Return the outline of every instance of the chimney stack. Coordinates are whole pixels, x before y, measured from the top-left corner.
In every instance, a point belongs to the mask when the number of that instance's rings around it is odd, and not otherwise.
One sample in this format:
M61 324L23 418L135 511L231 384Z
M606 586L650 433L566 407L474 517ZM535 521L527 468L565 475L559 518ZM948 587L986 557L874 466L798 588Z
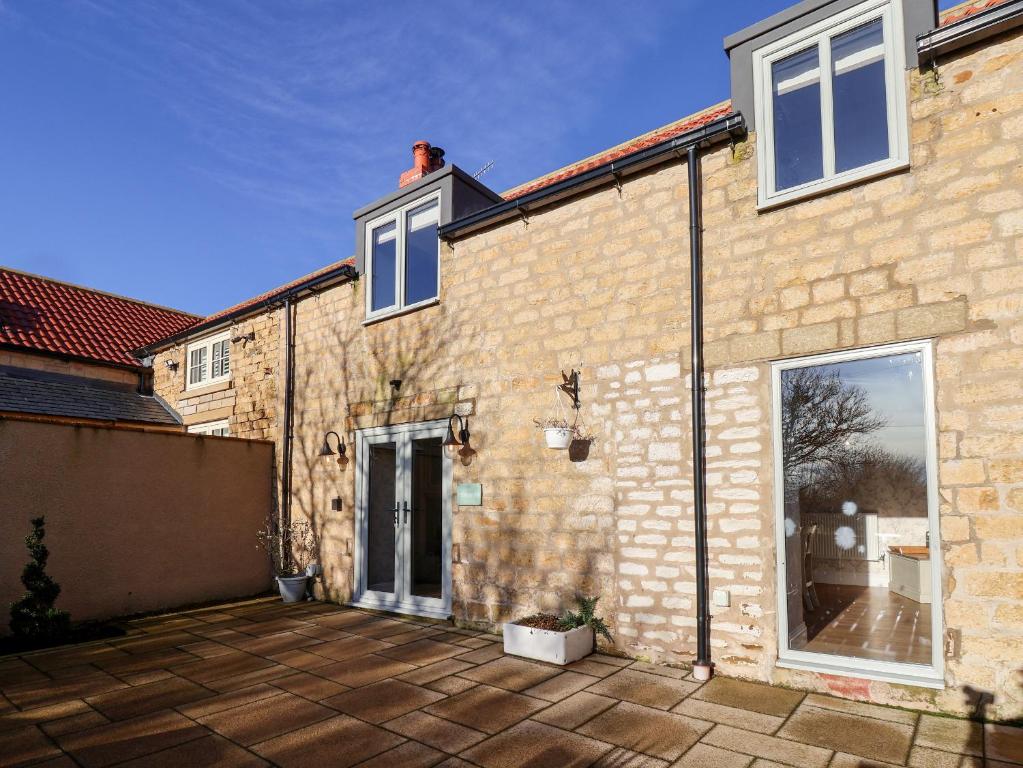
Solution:
M413 158L413 167L402 173L399 179L399 189L404 187L439 169L444 166L444 150L438 147L432 147L427 141L418 141L412 146Z

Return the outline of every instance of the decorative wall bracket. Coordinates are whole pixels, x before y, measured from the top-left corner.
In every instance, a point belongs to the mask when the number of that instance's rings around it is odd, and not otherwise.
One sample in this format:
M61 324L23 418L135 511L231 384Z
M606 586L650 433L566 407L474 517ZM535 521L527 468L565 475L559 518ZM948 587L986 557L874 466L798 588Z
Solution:
M580 373L572 368L570 372L567 376L562 370L561 374L563 379L563 383L559 385L559 389L567 394L572 400L572 407L578 411L581 407L579 396L579 379Z

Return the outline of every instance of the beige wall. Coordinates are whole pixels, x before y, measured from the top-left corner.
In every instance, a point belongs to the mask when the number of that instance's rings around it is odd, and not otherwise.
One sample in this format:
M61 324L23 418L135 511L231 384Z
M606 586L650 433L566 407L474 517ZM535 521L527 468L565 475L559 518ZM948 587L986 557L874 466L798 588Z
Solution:
M762 214L757 211L754 142L714 149L704 158L710 585L731 590L731 608L715 608L712 639L715 661L723 672L853 696L961 713L967 686L995 694L992 717L1023 715L1023 695L1017 671L1023 663L1023 393L1019 371L1023 358L1023 173L1023 42L1017 34L940 62L937 77L910 73L912 169ZM351 597L354 473L316 457L325 430L344 430L351 446L354 428L447 417L454 409L470 414L476 457L470 468L455 465L454 482L482 482L484 506L454 509L453 574L455 620L490 625L539 609L560 610L580 591L599 595L622 652L658 660L692 660L695 649L695 589L688 391L688 260L686 167L676 162L601 190L442 247L442 294L439 306L363 326L365 282L331 289L298 304L294 509L322 530L326 591L335 600ZM944 621L957 637L946 658L946 690L936 691L778 669L777 641L770 360L922 337L935 340ZM550 411L553 387L571 367L582 370L582 422L595 439L584 461L545 448L531 420ZM250 388L253 400L231 418L251 424L252 408L277 408ZM278 371L279 345L271 333L260 370ZM342 512L328 511L335 495L343 498Z
M7 349L2 349L0 353L0 366L7 366L100 380L138 386L139 372L98 363L94 364L75 360L65 359L51 355L30 353Z
M7 605L24 593L19 576L28 556L24 544L33 517L46 515L46 544L51 552L47 571L63 587L57 606L70 611L73 620L109 617L259 593L271 587L266 555L256 548L256 532L271 508L272 443L197 436L145 430L81 426L0 417L0 605ZM6 631L6 617L2 617L0 631Z

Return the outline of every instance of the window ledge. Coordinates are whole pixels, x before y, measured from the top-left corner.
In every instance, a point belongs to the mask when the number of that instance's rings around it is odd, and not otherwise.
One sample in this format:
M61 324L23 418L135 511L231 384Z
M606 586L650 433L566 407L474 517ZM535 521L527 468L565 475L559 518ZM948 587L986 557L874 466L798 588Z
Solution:
M902 158L873 164L825 181L817 182L763 199L758 199L757 212L764 213L795 203L802 202L853 186L866 183L909 170L911 164Z
M403 308L374 315L363 320L361 325L366 326L397 317L405 315L440 304L440 297L429 300L412 305Z
M187 399L204 395L219 392L231 388L233 381L229 378L222 381L206 385L202 385L189 388L182 389L182 398Z

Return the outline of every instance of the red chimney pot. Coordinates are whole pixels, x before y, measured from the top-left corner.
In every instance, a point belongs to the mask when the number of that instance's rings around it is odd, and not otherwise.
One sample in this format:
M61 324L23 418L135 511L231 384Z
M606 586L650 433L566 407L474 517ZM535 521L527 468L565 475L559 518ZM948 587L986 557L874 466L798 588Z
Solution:
M407 186L444 166L443 156L445 151L436 147L431 147L430 143L425 141L418 141L412 146L413 158L413 166L401 174L399 180L399 188Z

